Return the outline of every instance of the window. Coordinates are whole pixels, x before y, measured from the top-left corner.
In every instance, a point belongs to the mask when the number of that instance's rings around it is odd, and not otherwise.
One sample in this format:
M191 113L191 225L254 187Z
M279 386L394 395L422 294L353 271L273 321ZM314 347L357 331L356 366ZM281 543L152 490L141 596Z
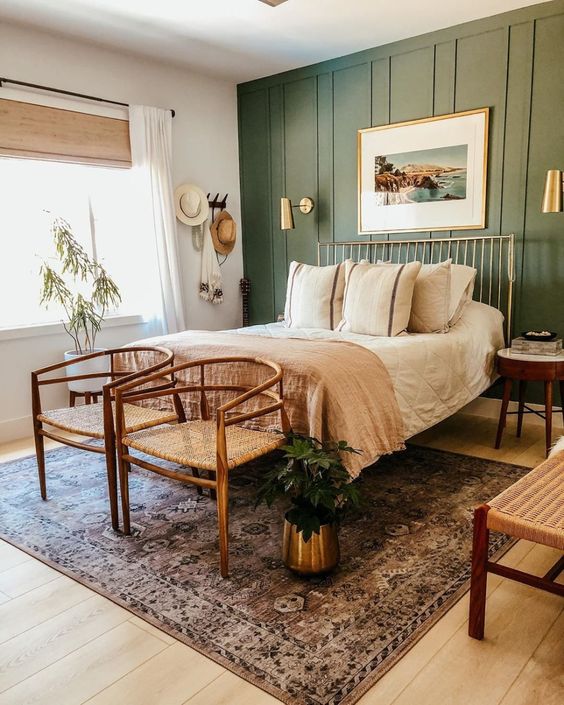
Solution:
M47 310L40 305L40 283L39 270L43 259L55 256L50 230L52 219L57 215L68 221L74 234L88 252L103 264L120 289L122 300L119 309L109 314L142 314L151 318L159 308L160 295L155 243L143 225L135 171L128 169L0 157L0 329L60 321L65 314L53 304Z

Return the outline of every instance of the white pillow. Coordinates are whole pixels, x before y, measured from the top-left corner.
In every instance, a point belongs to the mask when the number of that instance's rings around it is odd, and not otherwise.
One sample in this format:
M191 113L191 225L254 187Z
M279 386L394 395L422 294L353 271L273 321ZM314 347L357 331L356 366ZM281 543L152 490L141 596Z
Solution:
M348 260L345 264L345 290L343 302L343 317L337 329L339 330L377 336L395 336L404 331L408 324L415 280L421 267L421 262L394 265L386 264L359 264Z
M335 329L342 316L342 306L345 281L345 263L321 267L313 266L294 261L290 263L289 271L284 320L285 326L291 328L308 328Z
M469 266L457 264L451 264L451 287L449 309L449 326L453 326L460 318L466 305L472 300L477 269Z
M452 259L434 264L423 264L415 281L410 318L408 328L409 332L420 333L446 333L449 328L449 311L451 291L451 267Z

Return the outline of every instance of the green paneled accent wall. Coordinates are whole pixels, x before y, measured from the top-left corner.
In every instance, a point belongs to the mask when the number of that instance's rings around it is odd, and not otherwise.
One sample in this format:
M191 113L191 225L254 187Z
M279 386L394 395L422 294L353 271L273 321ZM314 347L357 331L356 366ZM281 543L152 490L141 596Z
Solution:
M238 85L244 258L246 275L251 281L250 315L253 323L272 321L283 311L288 263L293 259L315 264L318 240L361 240L368 237L357 235L357 130L364 127L490 106L487 212L487 229L473 233L515 233L517 241L517 265L515 331L540 326L564 332L564 214L540 214L540 207L545 171L564 165L564 0L555 0L251 82ZM279 199L285 195L295 203L303 196L313 196L317 206L309 217L296 212L296 230L285 233L279 230ZM430 232L390 237L433 237Z

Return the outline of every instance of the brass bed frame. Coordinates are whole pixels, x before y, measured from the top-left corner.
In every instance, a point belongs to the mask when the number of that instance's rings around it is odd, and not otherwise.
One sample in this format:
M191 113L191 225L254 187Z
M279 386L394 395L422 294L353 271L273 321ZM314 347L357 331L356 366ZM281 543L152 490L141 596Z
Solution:
M412 240L395 240L328 242L318 242L318 265L338 264L348 259L358 262L365 259L373 263L379 260L396 263L420 261L424 264L435 263L451 258L453 263L471 266L477 269L474 300L490 305L500 310L505 318L504 332L507 343L511 340L513 320L513 287L515 280L515 241L514 234L494 235L418 239Z

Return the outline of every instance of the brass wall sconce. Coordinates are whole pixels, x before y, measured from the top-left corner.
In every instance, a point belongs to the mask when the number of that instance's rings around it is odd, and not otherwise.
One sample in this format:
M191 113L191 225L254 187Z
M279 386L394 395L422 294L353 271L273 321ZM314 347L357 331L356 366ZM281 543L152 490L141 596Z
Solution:
M294 229L295 226L292 209L295 208L299 208L302 213L308 214L314 209L314 202L312 198L308 197L303 197L300 201L298 205L292 205L291 200L283 196L281 199L281 225L280 223L281 230L287 230Z
M543 213L550 213L561 212L562 210L564 183L564 176L562 170L548 170L546 176L545 185L541 209Z

